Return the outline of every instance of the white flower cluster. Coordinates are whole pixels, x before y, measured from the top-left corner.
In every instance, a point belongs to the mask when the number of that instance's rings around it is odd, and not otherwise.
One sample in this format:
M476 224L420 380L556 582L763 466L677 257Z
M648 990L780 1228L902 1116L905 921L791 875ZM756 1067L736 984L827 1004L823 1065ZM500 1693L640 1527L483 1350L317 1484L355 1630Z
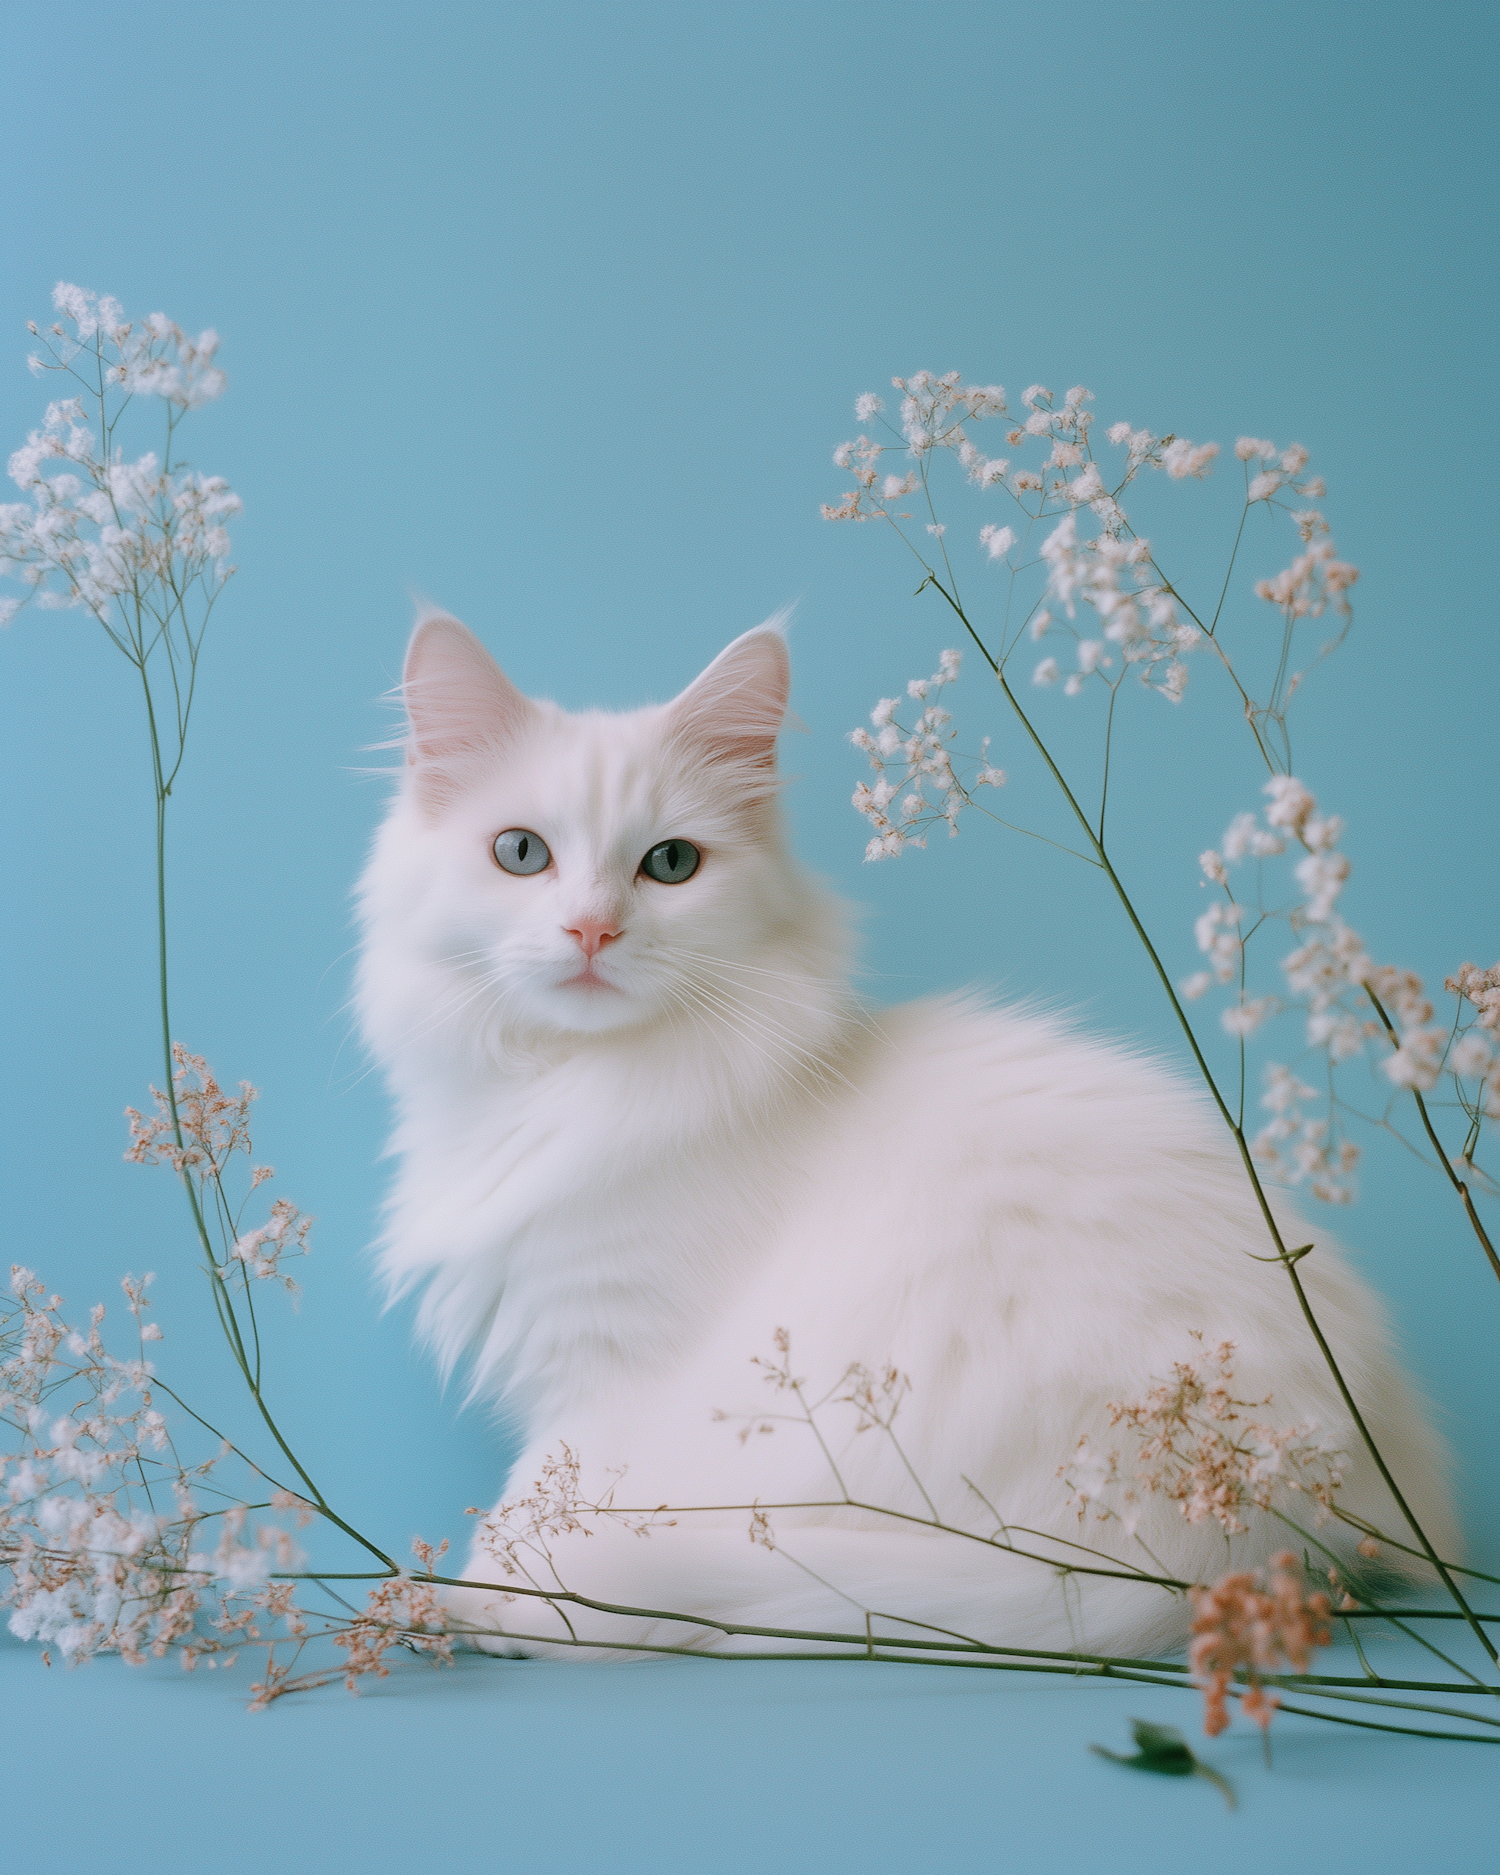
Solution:
M1463 1074L1478 1073L1482 1049L1493 1049L1500 1044L1500 962L1484 970L1467 961L1455 973L1445 979L1445 989L1469 1002L1477 1012L1476 1028L1466 1031L1466 1038L1477 1045L1465 1052L1465 1066L1454 1071Z
M878 777L874 784L858 783L853 796L853 807L869 820L875 832L866 849L866 860L899 855L907 845L925 846L927 828L943 821L955 837L962 808L973 803L970 788L1004 786L1006 773L987 762L988 737L982 742L975 776L966 787L953 768L951 714L928 698L958 679L962 656L956 649L941 652L938 671L928 678L909 681L906 695L924 707L910 730L897 721L898 698L881 699L870 716L873 731L861 728L851 732L851 742L867 754ZM889 812L898 795L902 795L895 819Z
M1229 884L1229 868L1248 857L1263 859L1283 855L1291 838L1306 850L1293 870L1304 897L1291 916L1296 927L1334 923L1334 907L1349 873L1349 860L1335 849L1344 825L1338 816L1319 816L1314 797L1297 778L1276 774L1264 786L1269 800L1263 829L1251 813L1237 815L1226 830L1219 847L1200 854L1198 863L1207 880L1224 886L1226 898L1213 904L1194 924L1198 948L1210 957L1213 970L1190 977L1181 987L1186 997L1197 998L1215 982L1228 983L1240 972L1241 944L1234 931L1245 915L1245 906L1235 900ZM1249 1029L1226 1014L1225 1027L1234 1033L1248 1033Z
M1247 469L1247 503L1281 507L1289 514L1303 542L1305 550L1278 574L1258 581L1254 587L1255 594L1281 611L1290 623L1302 618L1322 616L1330 608L1347 619L1350 609L1346 594L1359 578L1358 568L1338 559L1325 517L1315 508L1294 508L1286 497L1317 501L1327 493L1323 478L1303 476L1310 454L1304 446L1296 443L1281 451L1269 440L1241 436L1234 452ZM1255 463L1263 465L1252 474Z
M63 373L78 385L77 393L50 402L41 424L9 458L8 473L28 501L0 505L0 568L20 583L23 595L0 598L0 623L7 623L29 600L45 608L81 607L124 632L137 605L159 621L181 611L187 593L196 586L208 604L232 571L225 521L243 505L221 477L204 477L172 464L172 434L183 413L220 395L226 378L213 361L219 338L210 330L193 340L163 315L128 324L117 303L60 283L53 302L72 324L71 332L59 321L43 336L46 350L31 357L32 370ZM127 461L114 435L120 415L133 398L147 395L163 400L168 418L165 457L149 452Z
M1048 575L1047 606L1034 606L1026 621L1033 639L1073 637L1066 658L1049 649L1032 668L1032 683L1077 698L1094 679L1114 694L1129 671L1170 702L1181 702L1188 680L1187 652L1213 642L1217 619L1203 630L1157 567L1149 541L1136 535L1121 500L1125 490L1148 466L1177 481L1203 478L1219 455L1218 446L1117 422L1105 434L1124 459L1111 465L1094 449L1092 393L1078 384L1058 403L1047 386L1031 384L1013 412L1002 386L967 386L956 371L939 376L924 371L892 383L902 395L888 445L865 432L834 450L836 465L853 471L856 486L821 511L832 520L885 520L916 546L903 527L914 515L894 505L918 492L930 502L929 463L938 452L950 452L977 488L1007 496L1017 505L1013 523L985 522L978 531L981 550L1015 577L1036 561L1016 558L1039 522L1056 521L1039 550ZM1332 610L1347 624L1352 616L1347 595L1358 570L1337 557L1324 516L1309 503L1327 493L1322 478L1307 476L1308 449L1245 436L1234 450L1245 471L1247 508L1263 504L1289 514L1304 549L1284 570L1255 583L1254 592L1281 610L1289 627ZM1249 706L1253 726L1278 725L1304 673L1290 670L1283 655L1268 703ZM998 418L1016 458L986 455L969 433L973 423ZM881 417L881 398L866 392L854 404L861 423ZM1075 627L1080 603L1098 614L1097 636ZM884 456L894 448L905 457L901 474L885 473ZM941 544L948 527L934 516L924 531ZM1093 538L1080 531L1087 513L1100 524ZM1040 459L1019 460L1028 447L1046 451Z
M383 1656L394 1646L449 1662L452 1649L434 1587L403 1572L381 1579L349 1614L309 1612L295 1602L304 1555L287 1523L251 1515L268 1507L301 1529L317 1514L313 1504L250 1466L237 1490L226 1468L245 1457L227 1442L196 1463L184 1457L153 1401L154 1369L145 1356L145 1344L161 1339L160 1328L145 1319L152 1276L122 1281L141 1351L125 1361L109 1353L102 1338L103 1305L92 1309L86 1333L69 1328L62 1303L26 1268L12 1266L9 1296L0 1296L0 1497L0 1600L13 1635L55 1651L70 1665L109 1651L136 1665L175 1651L184 1667L230 1668L247 1645L265 1652L264 1677L249 1687L255 1710L286 1693L388 1672ZM344 1651L342 1664L298 1671L307 1646L321 1639ZM448 1547L413 1540L418 1563L429 1576Z
M1317 1091L1298 1080L1284 1064L1268 1063L1261 1105L1274 1116L1251 1143L1256 1157L1286 1183L1295 1184L1306 1178L1314 1195L1328 1203L1352 1202L1353 1189L1349 1179L1360 1158L1359 1148L1348 1140L1334 1136L1328 1119L1304 1115L1302 1103L1315 1099Z
M1313 660L1333 650L1349 627L1357 568L1339 559L1318 502L1327 492L1305 446L1242 435L1233 450L1244 476L1244 512L1216 608L1194 611L1168 578L1122 506L1122 493L1147 466L1177 482L1206 476L1218 447L1117 422L1105 434L1123 460L1096 451L1091 392L1078 384L1059 402L1045 385L1030 384L1013 410L1003 387L966 385L957 372L891 380L901 398L894 421L883 418L881 398L866 392L854 404L859 422L889 429L889 445L868 429L834 453L857 485L823 512L829 519L885 519L924 565L926 580L968 624L950 551L951 531L932 507L931 463L945 451L976 488L1014 503L1010 521L985 520L977 532L981 553L1009 577L990 655L1003 679L1023 636L1044 647L1031 681L1077 698L1094 681L1111 694L1098 825L1103 826L1115 697L1129 672L1174 703L1182 699L1193 649L1211 648L1239 696L1245 720L1270 768L1291 769L1285 712L1304 675L1292 658L1298 624L1332 613L1342 622ZM1438 1025L1420 979L1409 970L1377 964L1337 909L1350 872L1338 816L1320 814L1312 792L1291 772L1272 773L1263 816L1236 815L1219 846L1200 855L1202 873L1223 892L1196 919L1195 938L1206 964L1180 986L1189 1000L1220 984L1234 991L1219 1023L1241 1046L1285 1009L1303 1013L1307 1046L1323 1054L1330 1075L1327 1118L1306 1115L1299 1104L1310 1098L1289 1068L1274 1064L1265 1097L1271 1119L1254 1144L1265 1162L1329 1200L1347 1199L1356 1150L1339 1135L1333 1074L1342 1062L1374 1059L1390 1106L1393 1088L1423 1096L1447 1073L1470 1128L1455 1162L1471 1163L1483 1120L1500 1117L1500 976L1467 964L1447 985L1463 1001L1451 1030ZM950 717L930 696L953 677L957 660L909 689L924 709L911 728L897 720L897 699L884 699L854 739L878 772L855 792L854 805L873 827L866 858L897 855L940 819L955 833L961 808L973 800L954 773ZM1285 569L1254 584L1254 592L1283 616L1272 650L1269 692L1257 702L1218 629L1248 520L1261 507L1289 517L1302 549ZM1268 921L1287 921L1296 940L1282 964L1282 993L1251 993L1244 946ZM1285 856L1297 890L1289 904L1242 903L1230 886L1232 868ZM971 435L975 423L1001 421L1010 455L986 454ZM897 502L918 493L928 506L924 540ZM1038 568L1046 586L1027 607L1016 582ZM975 785L1003 781L985 755ZM903 456L900 474L887 473L884 458L894 448ZM1092 631L1081 624L1081 608L1098 620Z
M1477 1010L1477 1019L1439 1027L1421 978L1410 970L1376 963L1357 934L1338 916L1337 905L1351 868L1338 847L1343 820L1319 812L1315 797L1298 778L1279 774L1268 780L1264 827L1248 812L1234 817L1219 846L1199 856L1204 877L1225 890L1195 921L1195 940L1211 966L1187 978L1180 987L1185 998L1198 998L1214 985L1245 981L1241 927L1252 914L1257 925L1284 914L1298 942L1280 964L1292 1001L1243 994L1220 1015L1223 1028L1241 1040L1286 1006L1304 1013L1306 1044L1326 1056L1329 1072L1378 1044L1380 1072L1397 1088L1426 1093L1446 1071L1455 1077L1459 1100L1472 1121L1500 1117L1500 965L1491 973L1466 964L1446 986ZM1268 1063L1262 1104L1274 1117L1251 1143L1258 1158L1288 1184L1308 1179L1315 1194L1329 1202L1347 1202L1354 1196L1348 1178L1359 1158L1358 1148L1338 1134L1331 1096L1327 1117L1307 1118L1301 1107L1316 1096L1287 1066ZM1234 897L1229 869L1247 858L1266 860L1282 856L1291 845L1300 851L1292 871L1300 894L1287 914L1254 910ZM1375 1015L1376 999L1394 1023L1393 1036Z
M1094 538L1079 540L1076 511L1065 516L1040 547L1048 570L1048 596L1073 620L1080 602L1092 608L1099 618L1102 637L1076 637L1077 668L1062 682L1065 695L1078 696L1091 675L1101 676L1115 666L1108 645L1117 646L1125 669L1134 668L1142 682L1176 704L1182 700L1189 673L1182 657L1202 640L1198 627L1180 618L1174 601L1156 574L1148 540L1125 537L1107 527ZM1032 682L1044 686L1057 682L1061 673L1056 658L1047 656L1035 668ZM1045 607L1033 615L1029 633L1038 641L1060 626Z
M1110 441L1127 449L1123 476L1108 484L1090 448L1092 393L1080 384L1071 388L1057 408L1053 392L1039 383L1028 386L1021 399L1025 414L1011 412L1004 387L965 385L957 371L940 375L923 371L891 382L900 393L899 432L905 453L919 465L936 450L950 450L975 486L1006 491L1016 497L1037 496L1075 508L1087 506L1114 532L1123 528L1126 518L1115 497L1143 466L1158 467L1174 480L1205 475L1219 448L1116 424L1109 432ZM879 463L888 448L863 433L856 441L842 443L833 451L836 466L854 471L857 486L834 504L823 504L823 517L835 520L892 519L882 505L918 488L918 472L881 478ZM991 418L1008 421L1007 442L1012 448L1045 442L1049 453L1034 467L1014 467L1008 458L986 456L971 439L965 425ZM856 419L865 424L880 416L884 404L874 393L863 393L854 403ZM992 558L1002 558L1017 536L1001 547L994 544L994 536L1011 530L986 528L980 536Z
M157 312L136 323L126 322L121 305L110 295L93 295L75 285L60 281L53 291L53 306L73 325L72 333L59 321L42 333L33 321L28 329L43 340L46 351L30 353L27 363L35 376L56 367L67 368L85 351L102 365L104 382L130 393L154 394L184 409L205 404L221 396L226 384L225 374L214 362L219 343L218 333L209 328L193 339L164 314Z
M1221 1012L1221 1025L1241 1042L1284 1006L1277 996L1247 997L1243 988L1243 945L1239 933L1248 908L1233 897L1229 869L1247 858L1264 860L1282 856L1293 839L1306 850L1294 869L1303 897L1290 918L1300 934L1310 927L1327 929L1336 949L1340 942L1333 909L1349 871L1348 860L1334 849L1343 827L1339 818L1319 816L1313 796L1297 778L1277 774L1266 783L1265 827L1247 812L1234 817L1219 846L1200 855L1199 864L1206 879L1224 887L1224 899L1213 903L1194 925L1198 948L1209 956L1213 969L1191 977L1180 987L1187 998L1198 997L1215 982L1227 983L1238 978L1242 986L1236 1003ZM1358 1148L1339 1135L1328 1118L1307 1118L1298 1104L1315 1094L1279 1063L1268 1066L1264 1104L1274 1117L1251 1144L1258 1158L1281 1179L1294 1184L1307 1178L1315 1195L1329 1202L1349 1202L1354 1194L1348 1177L1359 1159ZM1327 1049L1333 1060L1362 1049L1365 1037L1360 1021L1330 999L1308 985L1298 964L1306 944L1284 964L1290 988L1308 998L1309 1042Z
M826 519L900 522L912 517L889 506L924 486L927 459L940 450L950 451L975 487L1007 494L1019 505L1018 520L1026 525L1060 514L1063 518L1040 550L1049 570L1050 593L1072 620L1080 600L1098 611L1103 636L1079 638L1076 669L1064 676L1056 657L1044 657L1033 672L1039 686L1061 681L1066 695L1077 696L1090 676L1104 677L1119 661L1171 701L1181 701L1188 674L1182 656L1202 635L1182 617L1152 564L1149 542L1132 537L1119 495L1144 467L1154 467L1176 480L1204 477L1219 449L1119 423L1108 431L1110 443L1125 450L1124 464L1108 473L1092 451L1092 393L1080 384L1068 390L1059 406L1049 388L1033 383L1020 399L1025 414L1011 413L1003 386L965 386L958 373L920 373L892 382L902 394L899 409L900 437L911 466L901 475L882 474L881 461L888 448L864 434L834 450L835 465L852 470L857 486L821 509ZM1047 451L1033 466L1013 466L1011 459L983 454L965 426L989 418L1008 421L1007 444L1016 450L1038 445ZM978 537L986 557L1018 571L1010 556L1023 537L1009 524L984 523ZM856 416L864 423L879 415L882 401L868 392L855 401ZM1078 515L1086 509L1101 523L1097 539L1079 539ZM1032 615L1031 636L1039 640L1055 622L1045 609ZM926 531L940 540L947 529L935 521Z
M0 1307L0 1420L14 1437L0 1456L0 1559L10 1565L9 1628L18 1638L55 1646L69 1663L111 1650L136 1663L180 1646L185 1663L231 1664L234 1646L260 1637L257 1621L290 1619L290 1584L271 1584L270 1570L297 1568L301 1555L288 1529L268 1522L247 1530L245 1505L205 1508L197 1497L229 1450L189 1467L179 1457L151 1394L152 1369L143 1344L161 1337L156 1325L142 1321L151 1277L123 1282L142 1352L128 1361L110 1355L102 1340L103 1305L93 1308L87 1334L68 1329L61 1304L28 1269L14 1266L8 1304ZM224 1497L216 1479L206 1487L219 1506ZM286 1494L284 1508L302 1508Z

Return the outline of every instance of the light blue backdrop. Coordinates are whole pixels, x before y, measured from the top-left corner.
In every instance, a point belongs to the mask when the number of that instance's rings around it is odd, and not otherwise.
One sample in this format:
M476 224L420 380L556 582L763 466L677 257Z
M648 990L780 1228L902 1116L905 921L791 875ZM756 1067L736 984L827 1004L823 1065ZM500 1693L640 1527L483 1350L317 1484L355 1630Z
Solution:
M982 5L234 5L209 11L83 3L10 14L2 86L9 172L0 294L0 440L9 449L40 412L23 330L61 277L223 332L230 394L192 425L196 458L244 493L236 578L216 627L171 846L179 1034L264 1093L257 1145L319 1222L302 1314L278 1335L270 1382L295 1439L353 1516L390 1536L461 1534L461 1507L494 1494L505 1456L378 1312L362 1260L381 1186L382 1097L347 1029L348 893L382 797L358 772L383 734L415 590L468 618L521 684L570 704L625 705L673 693L732 635L794 598L796 831L809 860L864 905L871 993L886 999L976 981L1082 1008L1096 1023L1171 1046L1167 1017L1120 918L1089 877L1027 843L981 828L892 867L863 868L846 729L953 637L885 541L819 521L853 394L923 365L1009 385L1089 383L1104 414L1227 443L1245 429L1312 447L1341 550L1361 567L1356 638L1299 705L1305 777L1351 821L1349 917L1385 955L1429 976L1500 950L1494 835L1494 8L1488 4ZM157 1269L172 1372L196 1399L228 1401L172 1190L121 1160L120 1110L157 1071L150 1005L149 806L138 707L119 659L75 615L25 615L5 637L5 1145L9 1247L83 1307L142 1265ZM1443 1192L1397 1152L1366 1168L1362 1206L1337 1220L1384 1291L1461 1454L1476 1546L1500 1544L1483 1442L1494 1422L1494 1285ZM1131 746L1120 778L1119 853L1176 971L1193 967L1194 856L1254 794L1258 775L1203 693ZM1024 1785L1012 1841L1043 1842L1054 1796L1084 1782L1106 1815L1128 1781L1082 1759L1083 1707ZM48 1695L41 1739L108 1724L104 1666ZM1181 501L1190 566L1211 567L1228 511L1226 485ZM979 1699L923 1677L956 1732L1011 1723L1013 1686ZM814 1764L827 1734L784 1687L779 1722ZM821 1861L850 1867L884 1835L866 1810ZM1132 1813L1169 1827L1182 1793L1131 1788ZM976 678L961 694L966 727L1003 729ZM1391 1745L1359 1742L1347 1764L1397 1764ZM484 1723L470 1680L449 1727Z

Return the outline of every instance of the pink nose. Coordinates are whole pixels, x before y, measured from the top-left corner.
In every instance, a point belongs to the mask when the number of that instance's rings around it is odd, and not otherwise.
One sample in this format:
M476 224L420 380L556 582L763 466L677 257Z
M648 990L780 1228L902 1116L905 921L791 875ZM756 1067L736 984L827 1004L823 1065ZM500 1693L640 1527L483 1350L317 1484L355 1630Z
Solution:
M608 922L581 918L576 925L564 928L568 934L574 937L587 959L592 960L604 946L620 937L623 933Z

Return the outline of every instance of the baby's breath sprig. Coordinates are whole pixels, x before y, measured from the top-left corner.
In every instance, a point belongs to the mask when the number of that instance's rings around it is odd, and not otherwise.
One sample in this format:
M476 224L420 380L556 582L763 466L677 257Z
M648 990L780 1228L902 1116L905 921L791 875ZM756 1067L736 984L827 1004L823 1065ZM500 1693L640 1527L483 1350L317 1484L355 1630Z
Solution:
M1082 832L1084 856L1103 872L1161 985L1193 1062L1233 1139L1271 1247L1362 1441L1408 1528L1489 1662L1500 1665L1500 1653L1400 1491L1316 1317L1296 1265L1312 1247L1285 1243L1262 1178L1262 1165L1284 1165L1283 1147L1296 1136L1292 1164L1314 1174L1314 1189L1333 1201L1349 1195L1350 1146L1326 1121L1306 1121L1296 1102L1312 1096L1280 1069L1267 1092L1275 1119L1253 1142L1245 1127L1246 1039L1282 1006L1277 995L1245 995L1245 908L1228 888L1227 859L1247 851L1262 859L1294 839L1304 850L1295 872L1304 897L1290 915L1294 930L1310 938L1286 961L1289 986L1309 997L1309 1029L1331 1053L1363 1047L1367 1033L1339 991L1360 988L1388 1034L1385 1079L1411 1092L1430 1140L1498 1276L1500 1261L1475 1209L1469 1184L1441 1147L1423 1096L1440 1073L1447 1045L1417 984L1391 1022L1379 990L1406 984L1406 973L1380 970L1342 926L1334 909L1350 868L1336 847L1343 823L1317 814L1313 796L1293 774L1286 713L1306 672L1293 667L1300 625L1333 611L1340 628L1313 656L1316 663L1346 637L1357 569L1337 557L1322 511L1298 504L1326 496L1323 481L1307 475L1308 449L1242 436L1234 450L1245 474L1244 498L1221 589L1214 606L1194 608L1162 568L1160 555L1135 530L1120 498L1148 466L1179 482L1205 478L1219 448L1114 423L1106 436L1124 458L1111 470L1094 450L1090 391L1075 385L1059 408L1047 387L1032 384L1013 413L1002 386L966 386L958 372L891 381L900 394L899 429L883 419L890 443L866 435L835 450L835 465L854 469L856 488L822 509L826 519L882 522L924 569L918 592L936 592L984 658L1016 724ZM1226 891L1197 922L1197 938L1212 967L1176 987L1111 857L1105 834L1112 748L1124 678L1134 668L1143 686L1180 705L1185 694L1189 653L1215 654L1241 701L1245 721L1269 772L1267 829L1245 816L1200 863L1205 877ZM1075 638L1077 666L1062 688L1076 698L1091 684L1106 693L1098 808L1091 814L1012 684L1011 665L1021 639L1041 640L1059 629ZM1220 628L1249 518L1259 510L1287 513L1303 549L1282 572L1255 583L1255 594L1282 614L1268 685L1257 702ZM1013 520L981 525L978 545L1006 576L983 628L963 596L935 493L934 468L954 460L982 497L1008 500ZM1238 1088L1220 1085L1184 1006L1217 982L1236 982L1240 994L1221 1022L1238 1043ZM1489 1038L1466 1042L1458 1061L1480 1093L1459 1089L1470 1131L1458 1164L1467 1169L1491 1100ZM876 824L866 857L895 856L908 844L887 812L898 788L862 785L854 806ZM980 452L968 427L991 418L1003 419L1012 448L1047 447L1046 459L1021 466ZM1048 690L1062 674L1055 654L1033 668L1032 684ZM1101 620L1100 637L1081 638L1073 625L1082 604ZM910 495L927 511L922 535L895 503ZM854 405L861 423L881 417L881 400L867 392ZM908 466L901 476L882 474L882 458L895 451ZM1097 531L1079 534L1089 515Z

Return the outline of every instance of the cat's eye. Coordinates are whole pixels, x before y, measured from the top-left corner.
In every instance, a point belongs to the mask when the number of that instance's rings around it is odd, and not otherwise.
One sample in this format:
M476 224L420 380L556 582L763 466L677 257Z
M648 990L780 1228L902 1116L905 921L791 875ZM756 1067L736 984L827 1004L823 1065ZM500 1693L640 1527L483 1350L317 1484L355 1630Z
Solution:
M653 846L641 862L641 870L647 877L662 883L677 884L688 880L697 870L701 859L700 851L686 840L672 839Z
M511 874L525 876L540 873L548 866L551 856L547 845L536 833L524 829L509 829L498 835L493 844L493 855L500 868Z

